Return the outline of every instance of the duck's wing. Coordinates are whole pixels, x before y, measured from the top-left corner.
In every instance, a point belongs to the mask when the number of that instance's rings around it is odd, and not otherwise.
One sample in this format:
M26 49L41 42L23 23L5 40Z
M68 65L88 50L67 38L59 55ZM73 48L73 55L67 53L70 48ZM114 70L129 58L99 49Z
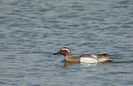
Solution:
M87 57L87 58L92 56L90 55L92 54L84 54L77 56L80 57Z
M81 58L90 58L97 59L98 55L94 54L85 54L78 56Z
M113 62L113 60L109 58L108 54L98 54L98 58L99 62Z
M98 63L97 57L99 56L92 54L82 54L84 55L80 55L80 62L87 63L92 63L93 64L94 63Z

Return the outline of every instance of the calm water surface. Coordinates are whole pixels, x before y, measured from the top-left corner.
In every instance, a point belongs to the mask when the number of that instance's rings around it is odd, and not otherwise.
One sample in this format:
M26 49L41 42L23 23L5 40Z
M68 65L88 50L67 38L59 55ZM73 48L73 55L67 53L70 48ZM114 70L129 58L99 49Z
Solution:
M133 86L133 0L0 0L0 86ZM70 64L62 62L64 56L53 56L52 53L56 52L60 48L65 46L71 48L73 54L75 55L83 53L108 53L110 57L114 60L114 63L110 63L94 65L84 64Z

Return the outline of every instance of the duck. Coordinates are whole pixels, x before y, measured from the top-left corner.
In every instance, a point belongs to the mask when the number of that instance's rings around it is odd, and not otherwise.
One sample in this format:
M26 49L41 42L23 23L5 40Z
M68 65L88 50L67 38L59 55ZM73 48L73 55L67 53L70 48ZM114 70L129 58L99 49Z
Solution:
M59 54L64 56L64 60L65 62L76 63L87 63L91 64L100 63L108 62L112 62L112 61L109 57L108 55L103 53L104 54L83 54L78 56L74 56L71 54L71 50L70 49L66 47L61 47L63 48L60 48L58 52L54 53L54 55L59 55Z

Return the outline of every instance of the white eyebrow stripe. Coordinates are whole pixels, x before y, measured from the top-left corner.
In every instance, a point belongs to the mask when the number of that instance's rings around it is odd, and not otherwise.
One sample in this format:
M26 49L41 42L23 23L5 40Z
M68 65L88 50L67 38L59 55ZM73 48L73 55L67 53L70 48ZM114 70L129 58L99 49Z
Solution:
M61 50L65 50L69 52L70 52L70 50L66 48L62 48Z

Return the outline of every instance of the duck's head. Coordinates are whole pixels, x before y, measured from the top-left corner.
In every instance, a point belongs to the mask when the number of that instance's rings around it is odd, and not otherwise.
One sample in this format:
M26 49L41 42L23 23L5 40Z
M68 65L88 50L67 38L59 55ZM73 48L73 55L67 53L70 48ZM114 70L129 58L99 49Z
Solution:
M60 54L65 56L70 55L71 55L71 52L69 48L63 47L62 49L61 47L57 53L54 53L54 55Z

